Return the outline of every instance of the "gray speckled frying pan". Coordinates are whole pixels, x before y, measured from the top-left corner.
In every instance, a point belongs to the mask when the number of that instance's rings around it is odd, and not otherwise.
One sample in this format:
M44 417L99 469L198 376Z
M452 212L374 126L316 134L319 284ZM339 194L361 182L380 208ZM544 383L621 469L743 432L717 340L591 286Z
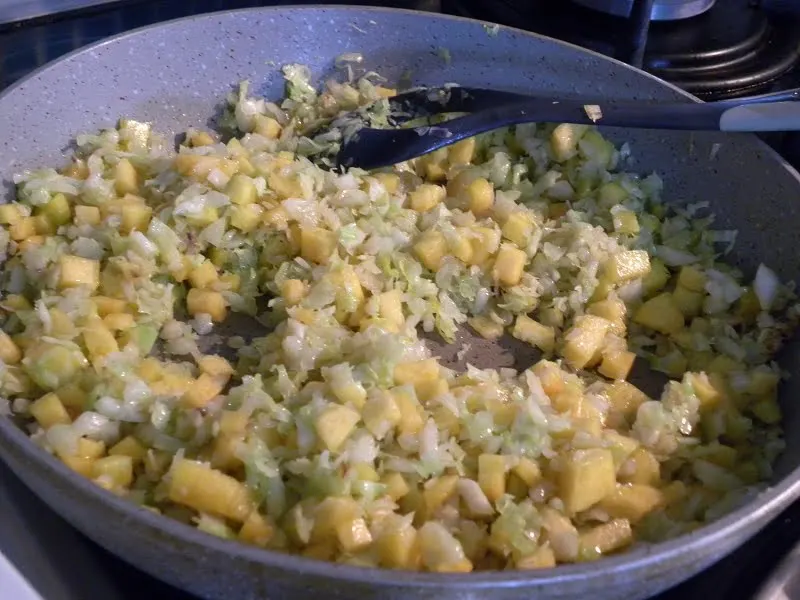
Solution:
M503 28L493 37L479 21L384 9L303 7L253 10L189 18L140 30L75 53L30 76L0 96L0 174L5 182L23 168L58 163L74 134L114 124L120 115L153 122L158 130L170 132L207 122L232 84L248 77L258 91L277 99L283 87L277 67L288 62L306 63L319 77L332 73L334 57L344 52L363 52L369 67L396 79L411 69L415 84L449 83L523 91L597 93L612 98L693 100L677 89L632 68L585 50L521 31ZM467 576L365 570L272 553L218 539L149 512L110 495L34 447L8 420L0 418L0 456L27 485L76 527L114 553L159 578L206 598L233 599L296 597L410 599L547 599L589 597L595 600L644 598L686 579L744 542L800 494L800 412L794 401L800 390L797 377L783 391L788 447L778 465L773 486L742 509L691 535L596 562L537 572L478 573ZM636 158L635 168L641 171L658 170L665 178L667 200L675 202L711 201L723 224L741 231L737 259L750 272L762 259L786 278L800 278L796 257L800 216L800 176L764 145L749 135L695 134L693 145L685 133L626 131ZM788 347L783 365L796 372L800 364L800 346ZM445 64L436 49L448 47L453 61ZM723 144L715 159L710 158L712 144ZM613 138L623 139L621 132L609 131Z

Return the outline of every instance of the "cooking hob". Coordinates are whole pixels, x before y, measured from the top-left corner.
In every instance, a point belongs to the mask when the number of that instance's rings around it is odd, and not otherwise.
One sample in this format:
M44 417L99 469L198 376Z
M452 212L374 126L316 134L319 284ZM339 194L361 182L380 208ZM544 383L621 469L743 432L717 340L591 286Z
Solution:
M636 0L632 18L614 17L579 7L568 0L394 0L380 4L406 8L471 16L527 29L577 44L642 67L708 100L800 86L800 69L797 65L800 48L800 0L719 0L706 14L683 21L649 23L637 10L648 0ZM31 584L20 586L6 575L0 559L0 600L34 600L36 593L44 600L137 600L142 599L198 600L136 570L83 537L35 497L0 462L0 551ZM126 0L0 0L0 88L6 87L39 66L77 48L123 31L183 16L219 10L278 4L325 4L317 1L181 0ZM795 504L742 548L692 579L656 598L660 600L754 599L768 577L800 539L800 503ZM800 168L800 139L794 135L773 135L765 140L796 166ZM786 586L773 595L758 596L760 600L800 598L800 586ZM379 4L352 0L349 4Z

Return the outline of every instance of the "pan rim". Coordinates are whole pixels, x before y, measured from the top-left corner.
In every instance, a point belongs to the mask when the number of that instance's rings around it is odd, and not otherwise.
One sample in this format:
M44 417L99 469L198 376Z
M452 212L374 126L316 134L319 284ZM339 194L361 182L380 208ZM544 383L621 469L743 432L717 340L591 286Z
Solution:
M3 417L0 421L0 455L14 456L15 462L34 466L42 479L56 480L73 488L78 493L110 508L116 518L128 520L146 528L149 533L166 535L178 542L205 552L221 553L248 563L304 575L346 583L379 585L400 588L423 588L429 591L446 588L450 591L467 590L471 592L492 588L525 588L577 584L603 578L630 579L657 570L659 563L685 563L704 550L712 550L738 531L755 525L759 530L800 495L800 467L796 468L776 484L767 488L737 510L693 532L668 541L641 546L596 562L568 565L537 571L476 572L468 574L442 574L359 567L326 562L254 547L206 534L192 527L147 510L108 492L76 473L32 442L10 419ZM64 63L108 45L123 43L128 38L145 34L152 30L167 30L187 22L248 14L316 12L352 12L354 16L404 14L421 18L493 26L493 23L464 17L398 8L311 4L299 6L276 6L217 11L173 19L126 31L75 50L38 68L0 92L0 105L43 73L58 68ZM501 30L562 46L635 72L679 94L688 101L701 102L697 97L657 77L618 60L580 46L514 27L500 25ZM755 136L749 136L757 141L763 154L789 172L796 180L800 192L800 173L774 150Z

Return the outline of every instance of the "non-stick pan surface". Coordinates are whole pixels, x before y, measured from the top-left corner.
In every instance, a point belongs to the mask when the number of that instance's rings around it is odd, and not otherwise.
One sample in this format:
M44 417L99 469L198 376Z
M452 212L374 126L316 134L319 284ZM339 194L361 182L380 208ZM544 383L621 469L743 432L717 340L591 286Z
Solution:
M389 9L294 7L242 11L188 18L129 33L65 57L0 94L0 175L5 182L22 169L59 163L75 134L113 125L120 116L153 122L156 129L168 133L207 123L232 85L248 78L258 92L277 99L282 91L281 64L305 63L319 79L332 74L334 58L345 52L363 52L366 66L396 80L409 72L414 84L459 84L524 91L597 93L603 97L693 101L678 89L623 64L573 46L517 30L502 28L496 31L477 21ZM0 418L0 456L29 487L82 532L139 568L200 596L219 599L292 598L468 599L644 598L687 578L744 542L800 494L800 412L795 405L800 386L795 378L782 390L788 446L777 466L774 485L739 511L690 535L660 545L639 547L623 555L591 563L538 572L479 573L463 576L360 569L267 552L222 540L153 514L108 494L35 447L9 420ZM784 279L798 278L800 176L755 137L659 132L609 132L613 139L629 139L636 160L632 168L642 172L657 171L664 177L666 200L674 203L710 201L722 226L739 228L738 263L751 273L761 260L775 268ZM468 359L488 366L510 360L485 343ZM783 366L795 373L800 365L797 347L786 349ZM447 48L452 59L445 62L441 48Z

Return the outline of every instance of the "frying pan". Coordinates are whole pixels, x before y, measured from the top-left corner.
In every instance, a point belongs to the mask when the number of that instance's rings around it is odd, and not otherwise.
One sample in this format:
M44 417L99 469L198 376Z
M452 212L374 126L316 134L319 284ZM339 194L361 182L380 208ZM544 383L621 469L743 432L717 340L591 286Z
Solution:
M578 94L590 92L612 98L695 101L678 89L623 64L573 46L514 29L493 30L480 22L408 11L339 7L299 7L250 10L188 18L129 33L72 54L33 74L0 96L0 175L4 181L25 168L59 163L74 134L113 125L120 116L153 122L157 131L172 132L207 124L232 84L249 78L258 92L277 99L282 93L281 64L304 63L321 78L332 74L334 58L345 52L362 52L366 66L396 80L410 70L414 84L440 85L449 82L517 91ZM536 572L507 572L446 575L363 569L277 554L219 539L139 508L104 491L45 454L8 420L0 417L0 456L37 495L87 536L142 570L204 598L234 599L299 597L463 600L472 599L645 598L682 581L717 560L748 539L800 495L800 410L793 400L800 392L800 378L793 378L782 389L787 443L770 487L738 511L690 535L595 562ZM613 140L630 140L637 172L657 171L664 177L666 200L676 203L710 200L722 226L741 230L735 260L750 275L762 260L786 279L800 279L800 263L795 259L800 225L800 175L753 136L607 130ZM504 362L490 344L477 344L476 364L495 365ZM800 371L800 347L790 343L782 358L785 370ZM445 63L439 48L447 48L453 60Z

